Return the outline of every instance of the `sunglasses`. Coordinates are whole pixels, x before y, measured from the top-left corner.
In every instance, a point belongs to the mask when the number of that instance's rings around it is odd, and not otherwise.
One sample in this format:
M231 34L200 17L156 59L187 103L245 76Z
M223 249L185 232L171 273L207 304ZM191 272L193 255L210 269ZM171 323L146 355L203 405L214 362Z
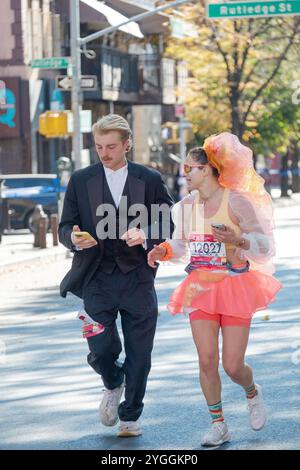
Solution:
M189 174L192 170L194 168L203 168L206 166L202 164L196 164L192 165L184 164L183 167L184 168L184 172L185 174Z

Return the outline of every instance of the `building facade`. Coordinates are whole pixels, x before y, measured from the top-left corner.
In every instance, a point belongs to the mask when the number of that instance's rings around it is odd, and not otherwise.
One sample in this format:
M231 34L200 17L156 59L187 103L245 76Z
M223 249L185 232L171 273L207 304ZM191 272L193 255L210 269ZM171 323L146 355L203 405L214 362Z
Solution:
M70 23L69 0L2 0L5 12L2 26L8 39L5 43L0 45L0 122L0 173L42 172L56 172L56 161L61 156L71 157L71 140L69 136L59 139L47 139L38 132L38 117L46 110L59 105L61 109L71 109L71 93L56 89L56 75L65 75L67 70L47 70L31 68L32 59L51 57L68 57L70 53ZM138 162L165 170L166 174L178 171L172 160L165 159L161 132L162 124L167 121L175 121L175 105L179 102L186 75L185 65L165 56L164 49L164 35L167 30L169 17L161 12L138 23L143 37L137 37L129 32L120 30L88 44L87 48L94 51L95 57L91 60L82 53L82 75L96 75L98 84L97 90L83 92L83 109L92 110L92 122L111 111L120 114L128 119L134 131L135 145L131 158ZM82 0L80 10L82 37L110 25L109 20L103 13L92 9L88 3ZM150 0L107 0L104 4L118 14L130 17L154 8L155 1ZM83 137L83 145L88 153L87 163L96 161L91 134L86 132ZM8 121L13 114L14 123Z

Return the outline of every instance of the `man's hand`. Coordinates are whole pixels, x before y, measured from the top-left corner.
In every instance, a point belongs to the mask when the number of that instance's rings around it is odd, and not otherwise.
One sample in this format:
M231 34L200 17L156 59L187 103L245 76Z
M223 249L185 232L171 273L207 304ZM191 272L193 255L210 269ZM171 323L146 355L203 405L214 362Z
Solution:
M166 254L166 248L161 246L154 245L154 247L148 254L148 265L153 268L156 268L156 266L155 262L163 259Z
M97 245L97 244L96 240L92 238L93 239L88 240L82 237L83 238L78 238L74 236L74 232L80 232L80 230L79 226L75 225L73 227L73 231L71 235L71 239L74 246L79 250L87 249Z
M131 247L138 245L142 245L146 242L146 237L144 231L140 229L136 228L132 228L125 232L121 238L121 240L126 241L127 245Z

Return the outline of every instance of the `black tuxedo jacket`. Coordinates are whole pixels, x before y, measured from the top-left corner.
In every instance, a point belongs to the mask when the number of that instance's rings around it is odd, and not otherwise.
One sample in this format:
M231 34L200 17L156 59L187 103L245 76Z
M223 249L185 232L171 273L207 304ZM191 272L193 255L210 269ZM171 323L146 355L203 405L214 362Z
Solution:
M96 236L96 227L101 218L95 215L97 208L104 203L103 186L105 175L102 163L98 163L77 171L71 177L66 192L61 220L59 226L59 239L62 244L74 252L74 256L71 269L61 282L60 289L61 296L65 297L68 291L82 298L82 290L84 283L90 279L100 265L103 254L104 242ZM163 230L161 217L154 221L150 220L152 204L166 204L171 207L173 202L159 172L135 163L128 161L128 186L130 197L130 205L138 203L146 206L149 215L148 227L140 227L151 235L149 228L152 223L158 224L159 232L159 239L147 238L147 250L145 250L145 264L147 261L147 252L152 249L154 244L158 244L165 240L162 236ZM73 225L78 225L81 231L88 231L98 242L97 246L81 251L75 251L71 239ZM174 228L171 217L168 217L168 228L171 236Z

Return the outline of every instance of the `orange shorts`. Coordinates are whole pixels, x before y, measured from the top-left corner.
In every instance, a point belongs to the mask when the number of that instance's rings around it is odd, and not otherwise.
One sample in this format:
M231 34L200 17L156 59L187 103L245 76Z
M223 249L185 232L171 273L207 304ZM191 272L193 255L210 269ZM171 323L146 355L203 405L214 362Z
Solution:
M219 314L209 314L200 310L195 310L189 315L190 319L190 321L197 320L205 320L216 321L221 327L226 326L235 326L248 327L249 329L251 322L251 318L247 319L238 317L231 316Z

